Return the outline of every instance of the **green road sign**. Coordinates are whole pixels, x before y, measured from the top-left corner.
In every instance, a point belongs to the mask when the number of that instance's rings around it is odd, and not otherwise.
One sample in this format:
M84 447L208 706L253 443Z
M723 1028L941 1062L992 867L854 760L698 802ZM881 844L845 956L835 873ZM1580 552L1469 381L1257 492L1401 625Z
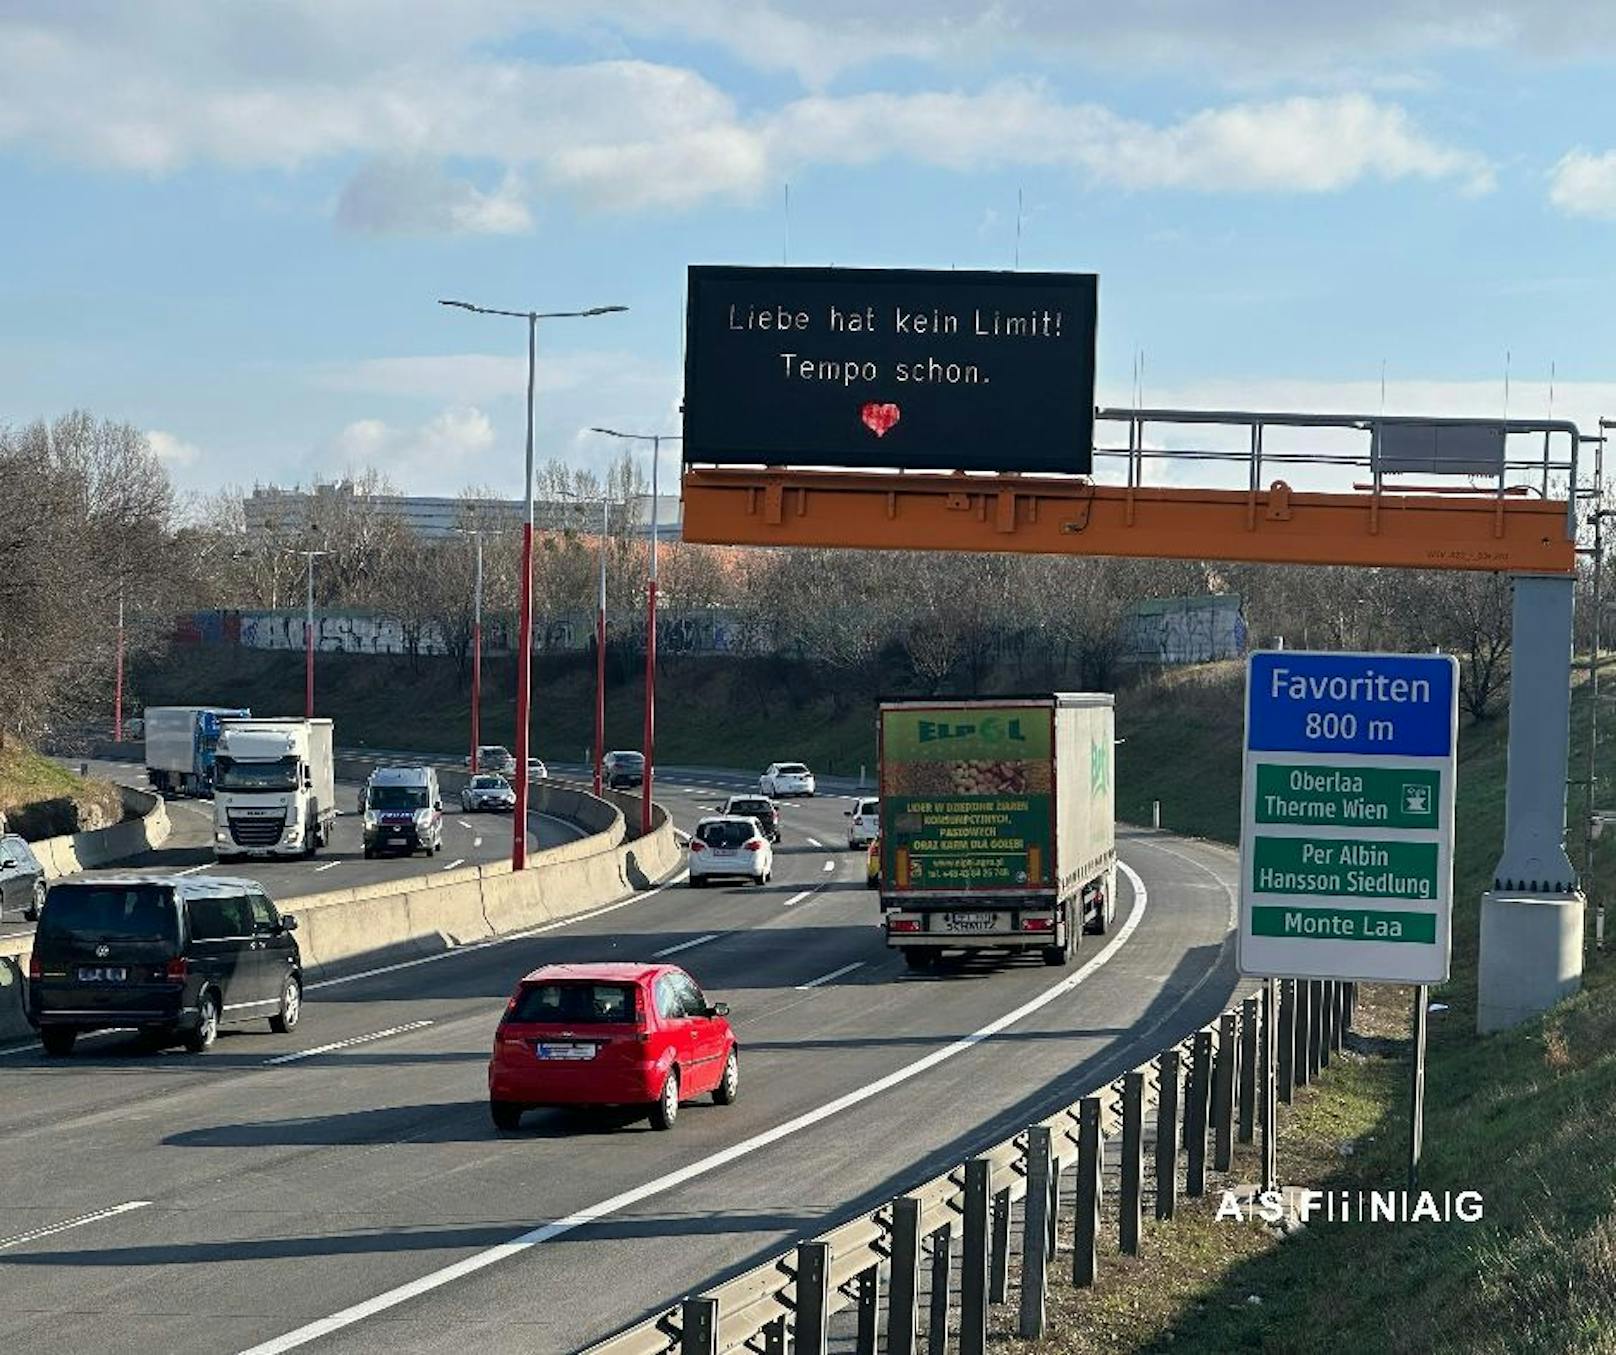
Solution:
M1252 977L1332 978L1428 984L1446 980L1449 960L1458 681L1455 660L1441 655L1344 654L1273 651L1251 655L1248 666L1246 740L1242 811L1239 967Z

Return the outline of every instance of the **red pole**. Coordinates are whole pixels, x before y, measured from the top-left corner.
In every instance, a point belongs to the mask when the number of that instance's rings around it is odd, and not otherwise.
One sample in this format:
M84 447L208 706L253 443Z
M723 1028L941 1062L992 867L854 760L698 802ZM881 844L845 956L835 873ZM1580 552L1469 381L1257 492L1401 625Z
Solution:
M533 539L532 523L524 523L523 530L520 602L519 647L517 678L515 747L516 775L512 859L513 870L523 870L526 863L526 835L528 788L529 707L530 703L532 602L531 583Z
M653 577L648 584L648 627L646 645L645 707L644 712L644 764L642 834L649 834L652 828L654 741L655 679L657 596L657 580Z
M597 797L602 794L605 688L605 664L606 618L603 606L597 614L597 649L593 785L594 793Z
M123 738L123 714L124 642L124 605L120 589L118 621L116 644L116 673L114 723L114 742L121 743Z
M475 623L473 631L473 661L471 705L471 752L469 761L470 773L474 775L478 772L477 753L480 743L480 700L482 636L480 623Z

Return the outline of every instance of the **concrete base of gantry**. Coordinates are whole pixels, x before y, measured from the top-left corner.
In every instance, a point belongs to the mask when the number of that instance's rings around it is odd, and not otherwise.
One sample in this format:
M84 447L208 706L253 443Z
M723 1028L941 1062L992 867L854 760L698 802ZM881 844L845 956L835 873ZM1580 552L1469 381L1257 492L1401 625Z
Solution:
M1581 893L1532 895L1516 891L1491 891L1482 895L1478 988L1477 1027L1481 1034L1506 1029L1530 1020L1580 990L1582 976L1585 899Z

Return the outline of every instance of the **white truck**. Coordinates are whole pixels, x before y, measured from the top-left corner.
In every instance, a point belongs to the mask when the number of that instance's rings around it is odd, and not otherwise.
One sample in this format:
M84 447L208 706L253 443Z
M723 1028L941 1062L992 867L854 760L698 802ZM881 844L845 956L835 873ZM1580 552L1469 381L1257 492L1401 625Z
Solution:
M1114 924L1116 867L1113 766L1113 699L1110 694L1060 693L1040 697L887 701L880 704L880 900L887 946L901 950L910 968L927 969L946 950L1034 951L1052 966L1069 963L1083 931L1106 932Z
M217 858L311 856L329 842L337 814L333 758L333 721L318 719L244 719L223 721L215 754L214 775L214 850Z
M147 707L143 714L144 760L149 782L159 794L205 795L211 791L214 758L223 719L250 717L250 710L213 707L174 706L170 707Z

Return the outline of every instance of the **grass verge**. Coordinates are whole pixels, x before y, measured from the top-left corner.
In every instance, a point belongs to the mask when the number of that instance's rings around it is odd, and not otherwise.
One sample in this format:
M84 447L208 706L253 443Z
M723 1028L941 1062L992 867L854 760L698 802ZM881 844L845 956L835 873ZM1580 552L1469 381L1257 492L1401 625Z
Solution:
M9 830L32 840L107 826L119 821L123 813L120 791L108 783L80 778L46 757L9 739L0 744L0 815Z
M1507 724L1503 716L1463 731L1458 785L1453 966L1451 983L1433 991L1422 1186L1434 1192L1478 1190L1484 1200L1482 1221L1396 1225L1316 1222L1287 1242L1259 1227L1215 1220L1216 1190L1170 1224L1149 1226L1142 1259L1116 1259L1091 1294L1063 1291L1055 1301L1053 1336L1036 1349L1077 1353L1174 1350L1367 1353L1616 1351L1616 1168L1607 1144L1616 1097L1616 966L1593 958L1581 994L1537 1022L1487 1038L1474 1033L1480 894L1488 887L1502 832ZM1349 1053L1281 1113L1280 1168L1286 1183L1348 1189L1400 1188L1406 1173L1410 989L1365 986L1354 1025L1367 1052ZM1119 813L1148 821L1150 800L1162 800L1164 827L1231 841L1238 834L1240 676L1238 668L1181 675L1120 706ZM1579 689L1573 705L1572 778L1585 767L1588 703ZM1603 843L1591 876L1596 885L1611 878L1611 850ZM1235 1180L1251 1182L1258 1173L1251 1158L1236 1162ZM1573 789L1572 822L1580 817L1579 792Z

